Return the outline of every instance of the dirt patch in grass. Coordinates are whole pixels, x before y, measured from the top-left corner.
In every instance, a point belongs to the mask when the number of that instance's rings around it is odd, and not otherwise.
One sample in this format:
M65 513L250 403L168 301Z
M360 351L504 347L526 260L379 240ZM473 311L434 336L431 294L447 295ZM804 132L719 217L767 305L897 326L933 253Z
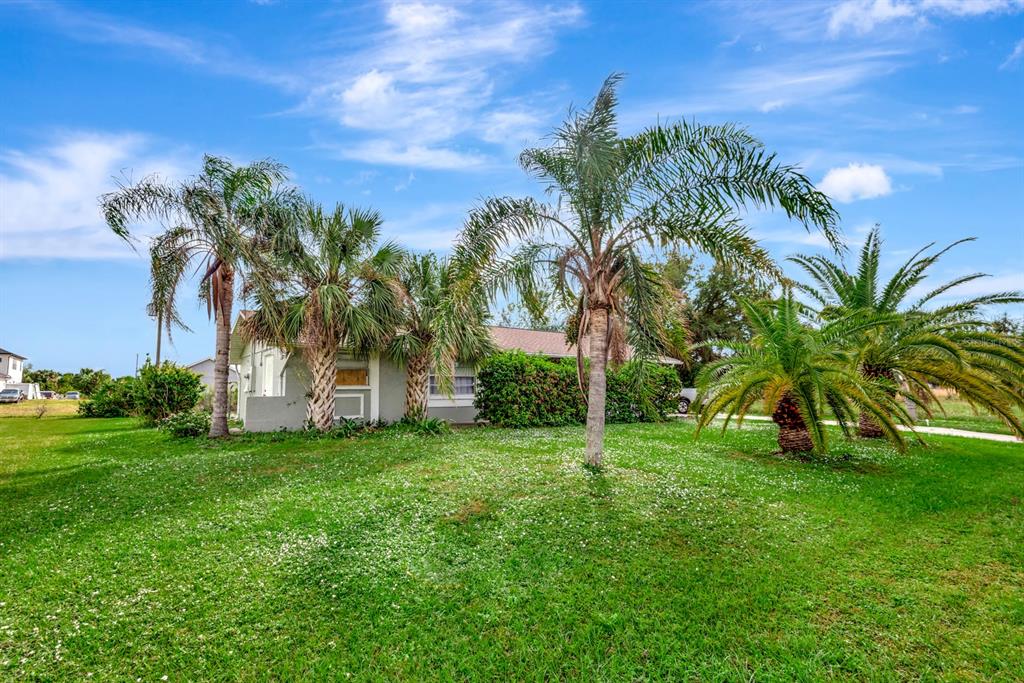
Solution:
M490 508L486 502L478 499L474 499L465 505L456 512L446 517L446 521L457 524L465 524L489 516L491 511Z

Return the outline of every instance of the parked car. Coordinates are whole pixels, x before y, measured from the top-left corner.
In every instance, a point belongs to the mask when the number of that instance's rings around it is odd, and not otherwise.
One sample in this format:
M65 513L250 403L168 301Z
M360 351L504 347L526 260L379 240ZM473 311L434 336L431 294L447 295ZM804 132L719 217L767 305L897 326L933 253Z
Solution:
M65 394L65 398L71 400L80 400L81 396L79 391L70 391Z
M19 389L5 389L0 392L0 403L18 403L26 400L25 394Z
M678 414L688 414L692 402L696 400L697 390L694 388L683 388L680 393L679 397L678 410Z
M41 397L44 399L55 399L59 398L59 395L56 391L45 390L40 392Z

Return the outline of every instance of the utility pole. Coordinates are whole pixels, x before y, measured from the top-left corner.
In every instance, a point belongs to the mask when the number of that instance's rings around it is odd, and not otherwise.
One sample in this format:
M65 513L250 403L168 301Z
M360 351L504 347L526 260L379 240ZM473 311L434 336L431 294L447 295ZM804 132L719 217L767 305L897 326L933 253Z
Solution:
M162 324L163 318L162 309L157 311L157 333L155 357L155 367L160 368L161 358Z

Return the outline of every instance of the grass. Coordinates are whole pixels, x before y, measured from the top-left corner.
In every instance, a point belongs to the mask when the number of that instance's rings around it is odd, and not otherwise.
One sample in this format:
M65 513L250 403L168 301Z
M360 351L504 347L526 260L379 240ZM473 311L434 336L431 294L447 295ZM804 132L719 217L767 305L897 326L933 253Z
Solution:
M280 680L284 679L423 680L713 680L872 679L1019 680L1024 672L1024 446L932 437L929 446L900 456L881 444L839 444L837 458L803 463L773 457L773 429L764 423L692 441L692 424L609 426L606 471L595 475L581 468L582 429L521 430L473 429L431 439L398 433L320 442L287 435L248 436L225 442L175 441L125 420L11 418L0 425L0 679Z
M1008 434L1012 433L1009 427L997 417L976 409L968 403L956 397L949 397L942 400L942 410L937 407L933 409L934 418L930 419L923 418L918 421L919 425L956 428L965 430L991 433ZM1018 416L1024 418L1024 414L1018 411Z
M36 399L23 401L19 403L0 404L0 418L13 417L37 417L40 408L45 408L44 417L68 416L77 414L79 401L60 399Z
M919 411L920 419L915 423L919 426L946 427L986 433L1011 434L1011 429L999 418L986 412L978 410L965 401L955 396L950 396L941 399L941 406L932 406L934 418L928 419ZM756 403L748 413L752 415L764 415L765 411L760 403ZM1024 420L1024 413L1018 411L1018 415ZM826 411L826 415L831 416L831 411Z

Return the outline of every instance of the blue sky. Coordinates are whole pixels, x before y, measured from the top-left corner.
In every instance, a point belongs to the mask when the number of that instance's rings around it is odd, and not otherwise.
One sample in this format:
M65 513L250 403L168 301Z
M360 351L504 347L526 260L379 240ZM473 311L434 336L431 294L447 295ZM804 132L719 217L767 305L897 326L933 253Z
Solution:
M119 177L160 173L178 179L195 171L204 152L228 155L238 162L270 156L289 165L294 181L319 201L375 206L386 216L386 235L416 249L446 249L456 235L467 209L483 195L537 193L539 188L515 166L516 153L559 123L570 104L584 104L613 70L628 74L620 95L623 133L672 117L744 123L785 161L798 164L834 198L852 246L875 222L882 225L889 268L922 244L974 235L979 239L952 252L936 273L946 277L981 270L994 276L963 294L1024 287L1024 0L840 0L820 2L556 3L437 4L426 2L320 4L268 0L236 3L0 2L0 246L0 345L28 357L35 366L71 370L88 365L124 375L153 347L154 327L145 314L147 264L109 234L99 215L96 198ZM821 250L821 242L776 215L753 215L751 228L777 256ZM188 295L181 303L194 332L177 334L167 356L186 363L212 354L213 335L204 310Z

